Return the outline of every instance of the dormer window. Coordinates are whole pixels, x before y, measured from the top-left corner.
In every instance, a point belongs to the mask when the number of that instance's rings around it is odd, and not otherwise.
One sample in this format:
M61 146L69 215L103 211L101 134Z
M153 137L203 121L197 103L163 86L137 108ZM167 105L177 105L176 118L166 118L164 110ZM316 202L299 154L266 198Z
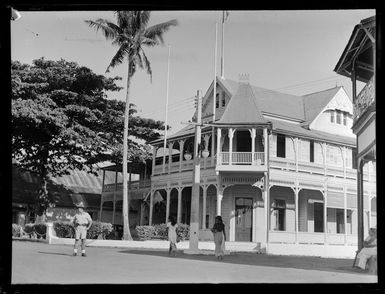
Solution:
M342 115L341 111L337 111L336 115L337 115L336 119L336 123L339 124L341 124L341 113Z
M335 119L335 112L334 111L330 111L330 122L333 123L334 123Z
M222 106L223 108L226 104L225 97L225 92L222 92Z
M345 113L343 113L343 125L345 125L346 127L347 123L347 114Z
M219 93L217 93L216 96L216 108L219 108Z

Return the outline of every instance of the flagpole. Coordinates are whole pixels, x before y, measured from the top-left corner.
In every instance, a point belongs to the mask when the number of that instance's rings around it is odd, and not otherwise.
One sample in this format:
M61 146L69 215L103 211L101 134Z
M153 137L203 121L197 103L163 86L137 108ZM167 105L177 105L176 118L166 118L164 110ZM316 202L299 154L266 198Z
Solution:
M163 173L165 172L165 168L166 150L167 132L168 114L169 87L169 77L170 59L170 55L171 47L169 44L168 56L167 75L166 97L165 116L165 124L164 137L163 164Z
M224 26L225 18L224 20L225 15L225 11L222 11L222 34L221 51L221 78L224 79Z
M217 21L215 24L215 39L214 62L214 72L213 91L213 117L212 122L215 123L216 105L216 79L217 73L216 69L217 61ZM214 152L215 148L214 147L215 128L213 125L212 130L211 150L212 165L213 163L214 165Z

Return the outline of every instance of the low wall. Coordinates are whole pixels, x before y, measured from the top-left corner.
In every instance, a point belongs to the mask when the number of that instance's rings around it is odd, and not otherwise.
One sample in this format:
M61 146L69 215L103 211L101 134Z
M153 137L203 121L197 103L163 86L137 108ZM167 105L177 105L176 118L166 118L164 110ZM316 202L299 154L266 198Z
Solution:
M276 255L285 255L308 256L317 256L327 258L341 258L354 259L356 254L357 246L333 245L302 244L285 244L269 243L267 250L267 254Z

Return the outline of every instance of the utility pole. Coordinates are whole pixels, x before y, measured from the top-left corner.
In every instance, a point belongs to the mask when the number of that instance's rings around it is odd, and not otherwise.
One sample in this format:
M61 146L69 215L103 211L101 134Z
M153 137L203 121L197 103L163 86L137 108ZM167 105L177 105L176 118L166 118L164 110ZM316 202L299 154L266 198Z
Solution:
M197 120L195 126L194 162L192 191L191 200L191 207L190 226L189 249L191 253L195 252L199 250L198 246L199 240L199 207L200 185L200 152L201 136L202 114L202 107L201 94L198 89L196 98L197 102Z

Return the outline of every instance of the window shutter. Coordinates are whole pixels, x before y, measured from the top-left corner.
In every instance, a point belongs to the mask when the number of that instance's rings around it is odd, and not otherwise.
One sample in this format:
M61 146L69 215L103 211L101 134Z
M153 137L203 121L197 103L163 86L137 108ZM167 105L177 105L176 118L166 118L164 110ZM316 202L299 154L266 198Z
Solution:
M294 160L295 158L293 142L291 138L287 137L285 137L286 153L286 158L289 159L290 159Z

